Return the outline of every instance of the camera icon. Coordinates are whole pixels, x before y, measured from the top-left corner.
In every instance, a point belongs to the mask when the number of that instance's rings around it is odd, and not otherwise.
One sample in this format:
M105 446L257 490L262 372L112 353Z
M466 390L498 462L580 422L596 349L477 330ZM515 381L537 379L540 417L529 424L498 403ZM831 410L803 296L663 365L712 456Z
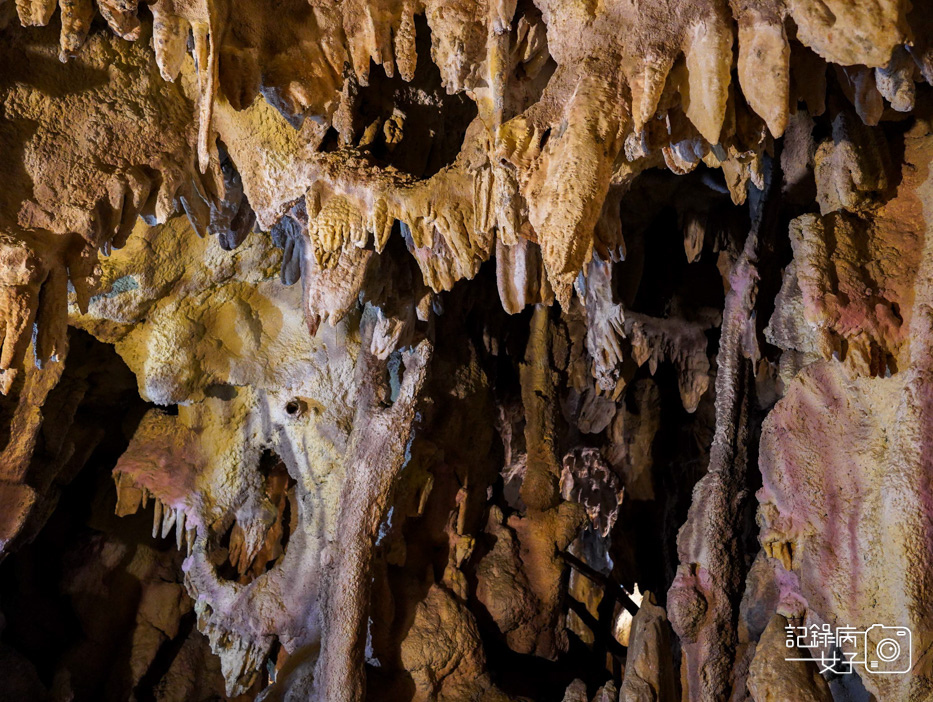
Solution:
M894 627L875 624L865 630L865 669L871 674L901 674L909 672L912 666L911 631L905 627Z

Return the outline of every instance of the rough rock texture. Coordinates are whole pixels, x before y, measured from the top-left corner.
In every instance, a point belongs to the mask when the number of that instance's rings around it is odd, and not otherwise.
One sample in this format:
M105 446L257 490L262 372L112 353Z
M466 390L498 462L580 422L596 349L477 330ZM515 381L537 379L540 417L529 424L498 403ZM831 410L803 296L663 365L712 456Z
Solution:
M631 700L926 700L933 694L931 413L933 314L933 7L928 0L454 0L0 0L0 560L0 680L16 699L89 700ZM785 627L853 627L861 655L850 672L819 669L843 644L786 642ZM890 633L905 645L877 667Z
M655 700L662 702L676 699L670 641L670 630L666 614L662 608L657 606L654 595L650 591L645 593L632 623L632 632L629 639L627 665L619 696L620 702L638 702L642 700Z
M909 341L892 362L897 372L870 364L870 352L852 364L835 360L814 362L797 375L766 422L762 436L761 463L764 485L759 494L762 544L769 555L780 560L782 570L794 575L783 598L793 598L799 616L801 606L828 622L868 628L878 621L897 621L913 631L915 662L911 676L879 675L862 677L867 689L881 699L921 699L930 694L930 667L922 653L927 648L926 608L921 605L929 578L927 547L930 537L926 498L930 489L924 449L927 350L929 227L925 220L933 195L928 167L933 147L929 123L920 123L905 135L905 168L896 195L878 212L877 221L884 222L894 213L904 224L896 230L898 236L925 242L918 250L896 246L888 252L900 262L894 284L911 285L913 303L901 312ZM867 336L874 320L864 317L852 331ZM878 632L869 633L867 646L877 645ZM860 353L850 343L846 354ZM826 407L826 414L808 408ZM803 457L819 455L817 463ZM888 593L879 599L874 593Z
M140 396L163 405L179 405L177 415L153 408L146 415L114 469L118 515L131 514L153 501L153 535L173 535L190 556L185 563L187 588L197 600L199 624L223 662L230 691L246 689L275 637L288 653L309 644L317 635L316 614L322 548L332 538L351 416L349 401L334 404L335 397L352 396L355 385L353 362L359 341L349 337L331 345L311 340L303 323L299 291L278 284L276 249L254 236L230 260L215 238L194 239L180 219L165 227L151 229L107 260L102 279L110 291L93 300L88 314L75 320L104 339L111 339L138 378ZM283 501L276 502L276 470L291 484ZM138 251L159 249L165 257L159 266ZM264 609L262 601L280 602L285 608L277 615ZM280 524L287 504L290 523Z
M804 658L804 652L795 646L788 647L785 642L786 638L785 631L789 621L776 612L764 631L757 647L757 651L751 666L747 685L753 699L757 702L776 700L797 699L808 702L828 701L833 699L829 686L820 675L820 670L815 662L789 661L789 658Z

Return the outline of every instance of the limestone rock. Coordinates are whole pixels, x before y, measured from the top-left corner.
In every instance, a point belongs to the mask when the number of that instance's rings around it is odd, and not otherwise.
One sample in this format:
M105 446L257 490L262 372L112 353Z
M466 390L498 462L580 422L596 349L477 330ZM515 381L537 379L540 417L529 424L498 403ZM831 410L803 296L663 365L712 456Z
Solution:
M641 702L647 700L655 700L662 702L676 699L674 672L670 649L670 629L664 609L658 606L654 595L650 591L645 593L638 611L633 620L628 650L629 659L626 666L625 675L619 695L619 702Z
M791 699L805 700L809 702L828 702L833 699L829 686L819 674L819 668L815 662L792 661L787 659L807 657L806 653L795 646L790 648L785 645L787 621L782 615L775 614L764 631L758 645L750 670L748 681L748 688L755 702L766 702Z
M933 8L929 0L275 0L0 0L0 590L1 666L11 694L39 699L419 700L669 700L826 699L858 688L880 700L924 700L933 691L933 643L929 420L933 213ZM882 642L882 626L911 632L911 646L887 662L905 671L876 676L867 657L857 677L825 682L808 663L786 661L780 627L788 621L859 628L869 656Z

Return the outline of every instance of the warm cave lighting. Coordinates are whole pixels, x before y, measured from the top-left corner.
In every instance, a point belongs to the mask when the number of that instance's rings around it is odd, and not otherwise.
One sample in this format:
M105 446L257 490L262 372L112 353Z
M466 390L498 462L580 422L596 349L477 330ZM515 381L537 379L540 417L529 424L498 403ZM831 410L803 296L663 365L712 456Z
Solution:
M0 0L0 702L921 702L933 700L933 313L933 0Z

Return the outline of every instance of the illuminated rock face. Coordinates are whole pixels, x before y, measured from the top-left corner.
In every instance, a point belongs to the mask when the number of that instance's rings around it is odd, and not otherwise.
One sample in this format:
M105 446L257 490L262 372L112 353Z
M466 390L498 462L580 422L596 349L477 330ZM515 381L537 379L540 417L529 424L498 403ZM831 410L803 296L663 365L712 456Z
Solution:
M537 1L0 0L0 462L0 676L15 699L508 700L928 700L933 694L931 431L933 258L933 7L928 2L667 0ZM846 646L786 639L786 627L854 627L860 647L854 670L825 670Z

